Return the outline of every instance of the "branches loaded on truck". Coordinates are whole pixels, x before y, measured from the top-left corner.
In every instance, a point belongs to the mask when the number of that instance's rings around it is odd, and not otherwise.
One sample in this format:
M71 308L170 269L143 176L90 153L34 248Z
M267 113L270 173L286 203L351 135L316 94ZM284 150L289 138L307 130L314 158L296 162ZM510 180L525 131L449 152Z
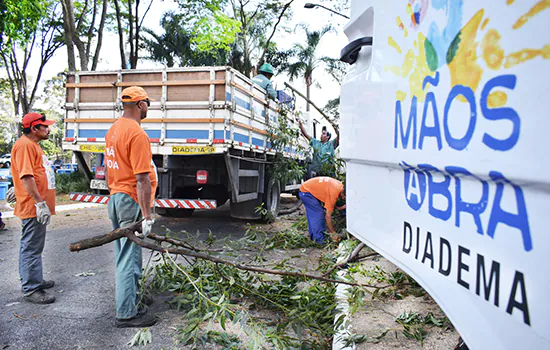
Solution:
M550 9L547 2L535 0L517 1L486 1L458 0L394 2L377 0L351 0L351 21L344 28L350 42L342 52L342 60L351 64L341 90L341 155L347 162L347 227L350 232L407 272L426 289L442 308L471 349L550 349L550 315L549 290L550 225L549 154L546 144L550 122L547 105L550 76Z
M105 134L114 121L123 113L119 95L125 87L136 85L144 88L153 100L149 109L147 118L142 121L142 126L149 136L159 182L155 202L156 212L160 215L187 216L197 209L214 209L230 200L230 210L233 217L249 219L260 219L262 214L277 215L281 192L298 190L300 180L291 184L280 184L272 172L272 164L276 156L268 137L269 128L277 125L281 111L277 102L266 99L265 91L253 83L246 77L230 67L202 67L150 70L132 70L97 72L81 72L69 74L66 86L66 133L62 148L74 151L80 164L91 179L91 188L98 194L71 193L71 199L85 202L108 203L107 187L101 170L105 145ZM85 153L95 153L96 170L94 179ZM285 157L302 158L295 147L289 147L283 151ZM262 211L257 210L263 203L266 210Z

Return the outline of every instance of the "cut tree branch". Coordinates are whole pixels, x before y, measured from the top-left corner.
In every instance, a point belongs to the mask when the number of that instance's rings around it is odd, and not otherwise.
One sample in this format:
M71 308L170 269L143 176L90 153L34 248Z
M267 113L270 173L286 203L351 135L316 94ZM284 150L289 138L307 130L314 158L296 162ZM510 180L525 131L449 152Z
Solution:
M329 283L338 283L355 286L383 289L390 287L389 285L385 286L375 286L367 284L357 283L341 280L337 280L300 272L274 270L249 266L239 263L219 258L202 253L183 248L163 247L160 245L146 241L135 235L135 232L141 232L141 221L129 226L113 230L107 234L86 239L70 244L69 250L73 252L84 250L103 245L124 237L145 248L164 253L174 254L206 260L216 263L220 263L240 269L253 272L313 279ZM154 237L154 234L148 237Z
M337 133L339 129L332 119L331 119L313 102L292 86L286 82L285 81L285 85L289 88L309 103L327 120L331 125L334 129Z
M276 32L278 26L284 16L284 15L286 11L293 2L295 0L291 0L283 6L283 8L278 18L276 23L275 23L272 31L271 34L265 44L264 50L259 60L259 64L263 64L264 63L264 59L266 54L269 49L269 45L273 37Z

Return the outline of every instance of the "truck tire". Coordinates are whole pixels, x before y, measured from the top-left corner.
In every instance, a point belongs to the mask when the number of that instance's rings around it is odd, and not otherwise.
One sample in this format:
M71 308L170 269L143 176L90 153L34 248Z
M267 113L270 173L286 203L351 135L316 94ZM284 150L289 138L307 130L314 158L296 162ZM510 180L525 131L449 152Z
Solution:
M165 217L171 217L171 215L167 209L165 208L155 208L155 213L160 216Z
M272 177L269 181L267 185L266 189L264 193L264 206L268 213L262 216L263 221L270 221L277 217L280 208L281 186L279 180Z

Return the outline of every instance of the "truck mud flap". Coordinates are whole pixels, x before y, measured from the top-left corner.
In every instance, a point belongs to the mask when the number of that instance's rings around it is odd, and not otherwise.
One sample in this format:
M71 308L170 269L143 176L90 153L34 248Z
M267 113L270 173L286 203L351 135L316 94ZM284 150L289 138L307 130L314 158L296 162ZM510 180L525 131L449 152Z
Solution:
M204 199L155 199L155 207L160 208L175 208L207 210L217 208L217 204L216 200ZM100 195L80 193L71 193L69 197L74 201L102 204L107 204L109 201L110 195Z

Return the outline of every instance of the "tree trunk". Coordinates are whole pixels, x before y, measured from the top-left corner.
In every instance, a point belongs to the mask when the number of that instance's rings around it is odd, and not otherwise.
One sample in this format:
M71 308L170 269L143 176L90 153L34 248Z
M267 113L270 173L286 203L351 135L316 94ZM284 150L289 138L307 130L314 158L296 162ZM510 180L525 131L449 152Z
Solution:
M115 10L116 14L118 31L119 37L119 46L121 62L121 68L123 69L127 69L126 59L124 49L124 38L121 19L121 14L120 7L118 1L119 0L114 0Z
M129 8L128 14L129 36L128 41L130 45L130 56L129 58L130 62L130 69L134 69L135 68L134 63L134 34L133 19L134 17L132 11L132 0L128 0L128 10Z
M91 70L94 71L96 70L99 59L99 56L102 44L103 32L105 24L106 17L107 11L107 1L109 0L103 0L103 6L98 33L97 43L93 60Z
M290 6L293 2L295 0L290 0L289 2L284 5L282 10L278 17L277 21L276 22L273 27L271 34L265 44L264 49L258 63L258 69L264 62L265 56L267 52L269 49L269 45L272 39L276 32L277 28L281 21L284 16L285 13Z
M308 101L312 100L310 98L310 84L307 84L306 87L306 95L307 99L306 110L308 113L310 110L310 102Z
M74 14L72 8L72 0L64 0L60 3L62 4L64 25L65 33L64 32L65 44L67 46L68 64L68 68L69 72L76 72L76 67L75 54L73 41L74 33ZM72 25L70 24L72 19Z

